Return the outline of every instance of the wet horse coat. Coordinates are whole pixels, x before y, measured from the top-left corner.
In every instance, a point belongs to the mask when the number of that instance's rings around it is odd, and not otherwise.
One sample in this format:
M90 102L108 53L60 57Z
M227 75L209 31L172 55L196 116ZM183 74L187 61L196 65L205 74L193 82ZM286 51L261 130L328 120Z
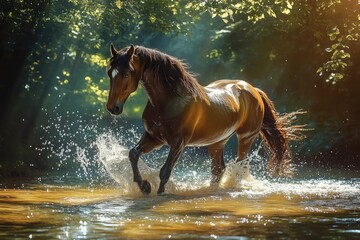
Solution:
M280 175L289 172L287 155L288 149L286 131L282 129L273 105L264 92L241 80L220 80L212 83L205 87L201 86L191 74L186 70L185 66L180 60L155 50L133 45L118 52L111 44L111 57L108 73L110 80L110 89L107 107L112 114L120 114L129 95L141 84L147 93L148 101L142 116L145 131L139 142L130 150L129 157L131 162L134 178L143 193L150 193L151 187L148 181L142 179L137 165L140 154L149 152L166 144L170 145L170 151L167 159L160 172L160 186L157 193L164 192L166 183L177 160L181 154L185 146L208 146L208 151L212 161L211 169L212 173L212 182L217 183L220 179L225 167L223 156L225 144L233 134L237 134L238 146L238 161L244 159L256 137L261 133L264 137L273 153L269 163L269 169L272 173Z

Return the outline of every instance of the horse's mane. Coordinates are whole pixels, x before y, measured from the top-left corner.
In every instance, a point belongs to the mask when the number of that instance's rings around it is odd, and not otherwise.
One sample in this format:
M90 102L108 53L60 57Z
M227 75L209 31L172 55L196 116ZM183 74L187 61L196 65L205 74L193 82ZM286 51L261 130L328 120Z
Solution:
M198 100L208 102L208 98L203 87L198 83L193 73L187 71L187 65L180 60L174 57L168 55L159 51L139 46L138 45L135 49L135 54L139 56L142 66L143 75L142 78L147 81L152 81L155 86L159 86L158 84L162 85L164 89L174 92L177 95L183 97L190 94L193 97Z

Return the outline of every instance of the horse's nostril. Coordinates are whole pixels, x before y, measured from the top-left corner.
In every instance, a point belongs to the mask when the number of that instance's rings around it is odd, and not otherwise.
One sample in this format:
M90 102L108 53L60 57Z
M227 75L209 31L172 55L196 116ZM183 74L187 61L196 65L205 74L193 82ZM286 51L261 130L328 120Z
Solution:
M119 102L119 103L112 107L112 109L110 109L110 112L115 115L118 115L122 113L123 109L123 102Z
M112 108L108 106L107 105L107 110L111 113L113 114L114 110L113 112L113 108Z
M115 104L108 104L107 107L108 111L112 114L114 115L118 115L122 113L123 112L123 108L124 102L123 102L120 101Z

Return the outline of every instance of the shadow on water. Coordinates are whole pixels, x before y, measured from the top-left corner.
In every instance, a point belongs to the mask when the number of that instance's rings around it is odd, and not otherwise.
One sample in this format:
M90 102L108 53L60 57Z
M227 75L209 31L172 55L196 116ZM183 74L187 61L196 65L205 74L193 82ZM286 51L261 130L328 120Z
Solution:
M153 191L150 196L143 196L132 181L132 175L128 158L128 149L138 139L140 131L116 118L110 123L111 129L103 123L104 119L95 116L89 120L62 121L60 125L55 119L43 128L48 137L43 139L43 145L37 148L41 154L48 155L50 160L57 159L52 172L35 179L4 179L0 184L0 239L7 239L110 239L135 238L153 239L165 238L190 239L297 238L303 239L334 238L343 239L360 238L360 179L357 172L333 170L325 171L308 167L299 166L300 172L294 179L289 180L267 179L264 175L265 167L264 160L256 151L250 156L248 164L240 165L229 162L220 186L210 187L210 162L201 152L188 149L176 167L173 176L166 189L166 195L157 196L154 192L158 185L158 171L166 156L166 151L158 151L147 156L140 160L140 170L145 178L151 182Z

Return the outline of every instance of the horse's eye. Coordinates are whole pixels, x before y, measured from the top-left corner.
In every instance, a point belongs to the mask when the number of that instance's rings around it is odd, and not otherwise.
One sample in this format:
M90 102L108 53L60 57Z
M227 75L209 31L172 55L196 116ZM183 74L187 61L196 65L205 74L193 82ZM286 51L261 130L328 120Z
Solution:
M129 76L129 72L125 72L123 76L124 78L128 78Z

